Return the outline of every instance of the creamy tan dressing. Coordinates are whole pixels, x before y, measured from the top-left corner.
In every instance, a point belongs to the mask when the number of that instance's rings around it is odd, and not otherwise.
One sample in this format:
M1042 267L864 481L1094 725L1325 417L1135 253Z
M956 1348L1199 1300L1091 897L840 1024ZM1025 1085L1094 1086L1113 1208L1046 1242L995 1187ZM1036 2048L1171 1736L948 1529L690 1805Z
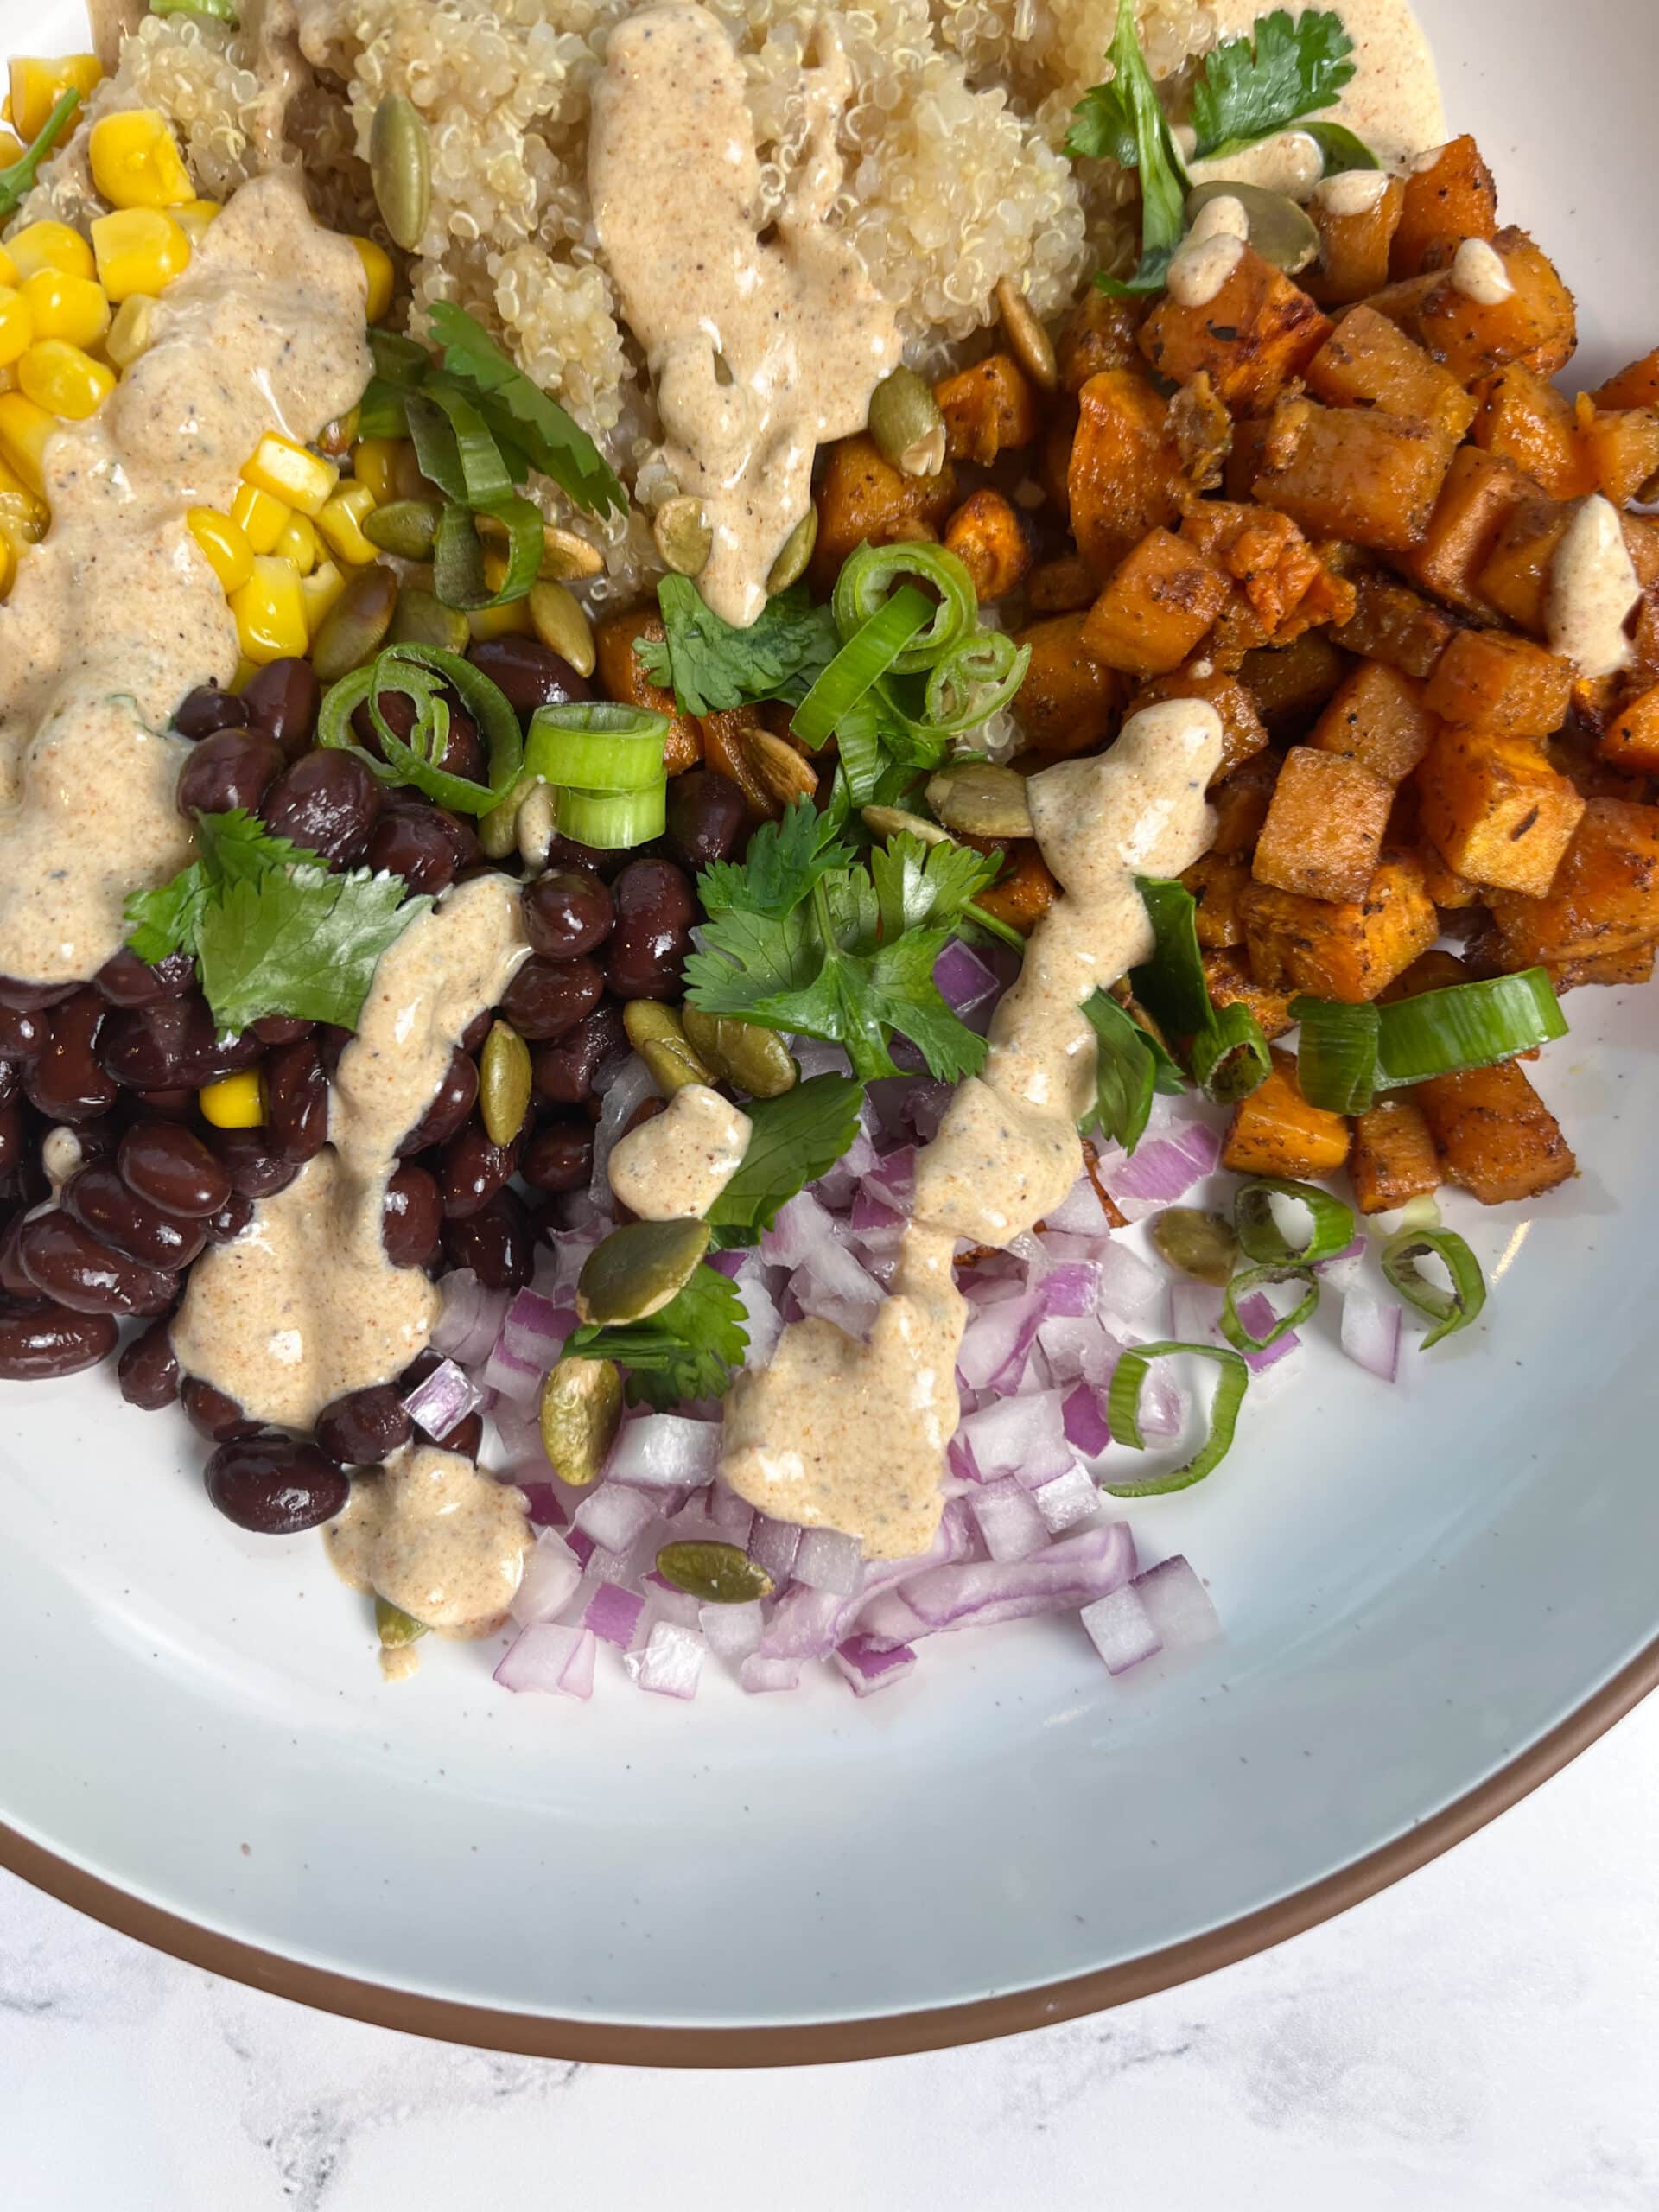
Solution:
M44 461L52 527L21 563L10 601L0 609L0 666L7 671L0 715L0 973L46 982L87 979L121 946L128 894L170 875L190 857L193 839L174 802L177 772L189 747L165 731L179 699L197 683L230 679L238 656L235 625L222 590L185 524L190 506L228 507L243 461L268 428L303 440L355 404L372 366L364 338L365 275L354 248L313 223L296 181L275 175L246 184L203 238L189 269L157 302L154 342L95 416L56 433Z
M1450 279L1452 288L1477 304L1492 308L1512 296L1515 289L1502 257L1487 240L1471 238L1461 242L1451 264Z
M1249 232L1249 218L1242 201L1230 194L1221 194L1204 204L1171 262L1166 278L1168 293L1183 308L1206 306L1219 293L1240 262Z
M1339 172L1319 181L1312 195L1313 202L1334 217L1350 218L1373 212L1380 204L1391 180L1389 172L1380 169L1357 169Z
M1582 678L1611 676L1629 664L1633 651L1624 626L1641 597L1641 588L1616 508L1599 493L1583 501L1562 538L1553 559L1546 601L1546 618L1550 650L1572 661Z
M330 1096L328 1144L285 1190L259 1203L243 1236L208 1249L193 1268L171 1337L181 1367L232 1396L251 1419L305 1431L335 1396L392 1378L425 1346L440 1306L438 1290L421 1268L393 1266L382 1241L383 1205L399 1144L426 1111L462 1034L480 1012L496 1004L528 950L522 935L518 883L493 874L465 882L405 931L381 957L353 1039L340 1056Z
M760 168L741 62L722 25L702 6L674 0L623 18L611 33L605 70L593 91L588 174L597 232L627 321L647 354L665 436L664 461L683 493L697 498L714 536L698 588L715 612L740 626L753 623L766 601L766 578L787 536L807 512L815 446L863 428L873 388L900 359L894 313L876 294L854 245L829 219L844 182L835 130L851 89L851 73L830 18L821 19L803 81L808 124L807 149L773 228L763 242Z
M619 1140L607 1161L610 1186L619 1201L641 1219L666 1220L703 1216L740 1167L753 1129L749 1117L711 1087L694 1083L676 1092L661 1112Z
M1106 756L1057 764L1030 779L1027 790L1038 842L1063 892L1030 938L1020 976L995 1009L983 1073L960 1086L936 1139L918 1159L914 1215L902 1238L892 1291L864 1344L817 1317L786 1327L768 1366L738 1376L727 1402L721 1474L748 1502L779 1518L857 1535L868 1559L908 1557L926 1548L938 1526L944 1454L959 1417L955 1366L967 1313L951 1271L957 1238L1001 1244L1039 1222L1072 1188L1083 1164L1077 1124L1093 1092L1096 1040L1082 1004L1151 953L1154 938L1135 877L1179 874L1204 853L1214 831L1204 791L1220 759L1221 723L1206 702L1173 700L1132 715Z
M346 1508L323 1532L335 1572L353 1588L374 1592L442 1635L465 1639L488 1635L499 1626L518 1590L531 1537L525 1500L520 1491L483 1472L463 1455L423 1445L406 1447L389 1459L380 1473L356 1477Z

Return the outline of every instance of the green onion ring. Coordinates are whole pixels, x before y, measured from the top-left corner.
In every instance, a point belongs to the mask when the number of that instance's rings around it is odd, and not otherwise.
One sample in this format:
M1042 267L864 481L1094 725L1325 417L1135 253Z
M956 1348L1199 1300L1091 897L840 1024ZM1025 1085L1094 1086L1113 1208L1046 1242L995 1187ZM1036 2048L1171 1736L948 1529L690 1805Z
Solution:
M1248 1006L1237 1001L1211 1009L1211 1020L1193 1039L1190 1052L1194 1079L1206 1099L1217 1104L1235 1104L1255 1090L1272 1071L1271 1052L1258 1020Z
M925 595L910 585L902 585L858 626L818 676L792 716L793 733L813 750L821 746L867 695L875 683L895 665L910 639L930 620L932 611Z
M595 792L645 791L664 782L664 748L670 722L664 715L607 702L561 704L539 708L532 716L524 753L525 770L556 788Z
M1308 1104L1332 1112L1356 1114L1366 1111L1374 1102L1382 1011L1374 1003L1351 1004L1298 995L1290 1004L1289 1013L1300 1025L1297 1065L1297 1084Z
M661 836L665 828L666 779L646 789L619 792L597 792L563 788L557 794L557 827L559 834L583 845L601 850L623 850Z
M1302 1268L1313 1267L1345 1249L1355 1236L1354 1214L1350 1207L1318 1186L1286 1179L1263 1177L1252 1179L1239 1189L1235 1202L1235 1226L1242 1249L1249 1258L1261 1265ZM1306 1206L1313 1217L1313 1228L1306 1245L1300 1250L1291 1246L1279 1229L1269 1202L1273 1193L1293 1199Z
M842 565L831 596L834 618L842 639L849 639L906 580L928 583L938 593L940 602L928 625L900 652L891 665L894 673L912 673L931 669L975 631L977 621L977 597L969 574L959 558L939 546L918 541L906 541L886 546L861 545Z
M1219 1370L1206 1438L1196 1455L1179 1469L1138 1483L1100 1484L1112 1497L1132 1498L1169 1494L1193 1485L1212 1471L1230 1450L1249 1379L1249 1370L1238 1351L1218 1346L1162 1340L1123 1352L1113 1371L1108 1398L1107 1421L1113 1438L1139 1451L1146 1448L1137 1418L1141 1392L1153 1360L1188 1354L1212 1361Z
M1267 1351L1284 1335L1311 1319L1319 1303L1319 1285L1310 1267L1262 1264L1242 1270L1227 1283L1219 1326L1230 1343L1243 1354ZM1252 1335L1237 1312L1237 1299L1265 1287L1296 1281L1306 1285L1306 1294L1292 1310L1282 1316L1276 1316L1274 1326L1260 1340Z
M968 734L1010 703L1024 682L1031 658L1030 646L1017 647L1013 639L1001 632L980 629L943 656L928 674L925 694L926 734L950 739Z
M318 744L357 753L381 782L412 787L454 811L481 817L504 800L523 772L523 746L517 715L499 689L464 658L442 647L408 641L385 649L367 664L349 673L329 689L318 719ZM492 782L486 787L435 766L442 758L449 731L449 707L438 693L445 683L454 690L486 740ZM409 743L390 728L378 702L383 690L400 694L416 708ZM365 701L385 756L382 760L353 741L350 716Z
M440 516L433 550L434 592L443 604L462 611L476 611L524 599L538 576L544 543L543 515L530 499L515 494L479 512L490 514L504 526L508 535L507 568L499 588L492 590L486 581L485 550L478 537L474 512L461 502L447 502Z
M1471 1249L1459 1234L1445 1229L1402 1230L1384 1246L1380 1262L1388 1282L1408 1305L1436 1323L1421 1341L1424 1351L1471 1325L1483 1310L1487 1294L1484 1274ZM1432 1252L1444 1262L1452 1280L1452 1292L1443 1291L1424 1276L1415 1264L1418 1255Z

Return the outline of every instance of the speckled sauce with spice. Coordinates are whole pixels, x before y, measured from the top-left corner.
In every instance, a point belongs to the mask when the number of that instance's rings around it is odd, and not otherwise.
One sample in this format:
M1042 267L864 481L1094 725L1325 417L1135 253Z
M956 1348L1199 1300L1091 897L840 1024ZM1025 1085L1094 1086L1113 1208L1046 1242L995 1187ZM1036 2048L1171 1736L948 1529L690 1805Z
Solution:
M518 1588L531 1537L522 1492L479 1470L468 1458L433 1446L416 1445L394 1453L379 1473L358 1478L345 1510L324 1532L328 1555L336 1571L350 1586L378 1594L440 1634L467 1639L487 1635L499 1626Z
M753 1127L747 1114L708 1085L692 1083L676 1093L661 1112L619 1140L609 1158L608 1178L614 1196L641 1219L665 1220L704 1215L741 1166Z
M1641 599L1641 588L1617 509L1599 493L1583 501L1564 534L1552 562L1546 601L1546 619L1551 650L1573 661L1581 678L1594 679L1613 675L1630 663L1633 650L1624 626Z

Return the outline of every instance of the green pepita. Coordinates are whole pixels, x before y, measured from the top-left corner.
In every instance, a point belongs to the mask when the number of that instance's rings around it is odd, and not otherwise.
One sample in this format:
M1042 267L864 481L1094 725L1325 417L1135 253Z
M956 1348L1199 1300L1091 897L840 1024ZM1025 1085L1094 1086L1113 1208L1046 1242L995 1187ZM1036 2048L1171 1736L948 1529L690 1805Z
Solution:
M333 419L325 426L317 441L318 449L333 458L340 459L347 455L358 440L361 408L354 405L344 416Z
M706 1221L688 1217L663 1221L636 1221L616 1230L590 1253L581 1271L576 1289L576 1308L582 1321L604 1325L643 1319L667 1306L691 1278L708 1248L711 1233Z
M561 1358L543 1380L539 1403L539 1425L543 1450L560 1478L573 1487L588 1487L599 1478L619 1427L623 1413L623 1387L617 1365L607 1359Z
M1251 184L1217 179L1197 187L1188 196L1185 206L1186 220L1192 225L1205 204L1224 196L1235 198L1243 206L1248 221L1248 244L1264 258L1292 276L1310 265L1317 257L1320 248L1318 231L1305 209L1284 195Z
M419 1621L385 1599L377 1596L374 1600L374 1615L378 1637L382 1649L389 1650L406 1648L429 1633L428 1624Z
M770 1098L780 1096L793 1087L799 1077L799 1068L779 1033L728 1018L713 1016L689 1006L682 1010L681 1017L690 1046L715 1072L753 1098Z
M624 1024L629 1040L666 1096L693 1084L713 1085L717 1073L692 1047L680 1017L672 1007L659 1001L641 999L625 1002Z
M372 659L384 644L392 620L397 597L397 581L391 570L377 563L353 573L321 623L313 643L310 657L319 681L327 686Z
M371 128L369 166L377 206L394 242L407 251L417 249L427 226L431 200L429 135L424 120L410 99L400 93L384 96L376 107Z
M909 834L925 844L948 845L956 842L939 823L895 807L869 805L861 809L861 818L874 835L884 841L901 834Z
M787 537L767 575L766 588L770 594L779 594L798 580L804 572L815 548L818 528L818 516L816 507L810 505Z
M521 1134L529 1109L531 1087L531 1062L529 1046L508 1022L497 1019L488 1032L480 1059L480 1109L484 1126L493 1145L510 1145Z
M543 531L543 549L539 574L543 579L568 582L593 577L603 572L606 564L602 550L575 532L550 524Z
M739 1605L770 1597L775 1586L770 1574L738 1547L723 1541L693 1540L664 1545L656 1556L656 1571L674 1586L707 1604Z
M1031 836L1033 833L1024 777L1010 768L986 762L968 762L942 769L930 779L925 787L926 800L941 823L961 834L994 838Z
M1196 1208L1173 1207L1159 1213L1150 1223L1149 1234L1154 1248L1171 1266L1195 1279L1217 1287L1224 1287L1233 1274L1238 1256L1238 1242L1231 1224L1219 1215Z
M431 559L442 510L437 501L421 499L396 499L373 511L364 519L363 533L377 548L411 562L424 562Z
M901 365L878 384L870 399L868 426L882 456L906 474L916 477L938 474L945 460L947 435L944 419L929 384L914 371Z
M531 585L527 604L531 620L540 641L562 657L583 677L592 676L596 664L596 647L592 626L582 606L564 585L554 580L543 578Z
M693 495L677 495L665 501L657 511L652 520L652 533L660 557L671 571L688 577L696 577L706 565L712 548L712 531L700 501Z
M470 631L464 613L440 601L434 594L422 588L405 584L399 588L396 609L388 635L388 644L413 643L437 645L459 653L464 652L470 640Z
M538 872L545 868L557 823L557 798L552 787L538 779L520 803L514 823L515 842L521 858L532 871Z
M996 285L995 296L1001 324L1012 353L1027 373L1042 390L1052 391L1058 385L1058 366L1054 348L1048 334L1023 294L1010 278L1005 277Z

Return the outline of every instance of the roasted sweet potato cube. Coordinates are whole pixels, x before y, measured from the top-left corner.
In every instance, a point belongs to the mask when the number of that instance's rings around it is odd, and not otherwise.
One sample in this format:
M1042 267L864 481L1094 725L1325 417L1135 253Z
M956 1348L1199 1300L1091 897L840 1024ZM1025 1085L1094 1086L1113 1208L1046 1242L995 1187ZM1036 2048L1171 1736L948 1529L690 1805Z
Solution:
M1249 864L1240 858L1211 853L1190 867L1179 879L1195 900L1195 925L1199 945L1212 949L1222 949L1243 943L1243 930L1240 910L1240 898L1251 880Z
M945 418L948 456L953 461L969 460L988 467L1001 452L1024 448L1036 436L1039 418L1037 391L1010 353L998 352L934 385L934 396Z
M1070 521L1068 472L1078 417L1077 402L1068 394L1049 395L1048 416L1039 443L1036 465L1039 483L1069 530Z
M861 543L885 544L917 533L918 524L928 536L940 529L957 502L954 471L948 464L934 476L911 477L887 462L868 434L861 433L830 445L817 494L818 529L810 571L814 590L826 598L847 556Z
M1614 955L1659 940L1659 807L1613 798L1592 798L1585 804L1580 824L1546 896L1534 899L1499 893L1491 900L1505 970Z
M1589 395L1598 409L1622 409L1659 406L1659 347L1629 365Z
M1025 579L1032 565L1031 541L1025 523L1011 502L1000 493L987 486L974 493L950 517L944 531L944 544L964 563L981 601L993 601L1004 596Z
M1430 271L1389 285L1370 295L1366 304L1396 324L1408 337L1419 338L1418 315L1424 300L1440 280L1439 272Z
M1422 1109L1409 1095L1385 1097L1354 1118L1352 1147L1348 1165L1358 1211L1370 1215L1401 1208L1414 1198L1428 1195L1440 1187L1442 1172L1431 1130Z
M1281 766L1279 757L1262 753L1211 785L1210 794L1216 826L1211 850L1222 855L1243 855L1252 852L1264 822Z
M1476 415L1475 402L1447 369L1437 364L1394 323L1367 306L1351 308L1306 370L1307 387L1318 398L1335 406L1368 406L1424 423L1460 440Z
M1463 630L1450 640L1427 685L1424 702L1433 714L1464 728L1509 737L1542 738L1560 728L1567 717L1574 676L1569 664L1530 640L1497 631Z
M1044 861L1034 842L1021 841L1008 849L1012 867L998 881L977 895L976 904L1025 936L1029 935L1058 895L1058 885Z
M1598 754L1609 764L1629 773L1659 774L1659 684L1643 690L1619 708L1597 741Z
M1549 965L1547 971L1557 994L1585 986L1627 987L1643 985L1652 981L1656 963L1656 947L1650 944L1615 954Z
M1168 429L1178 454L1181 475L1186 486L1198 493L1211 493L1220 486L1234 441L1235 427L1231 416L1205 372L1200 372L1190 382L1177 388L1169 405Z
M1054 341L1060 388L1075 395L1091 378L1109 369L1140 366L1141 359L1136 340L1144 310L1144 302L1111 297L1091 287L1071 310Z
M1245 960L1236 949L1203 951L1201 960L1210 998L1217 1007L1236 1003L1246 1005L1254 1014L1265 1037L1270 1040L1282 1036L1295 1026L1288 1011L1290 993L1270 989L1255 982Z
M1332 325L1310 296L1247 245L1215 297L1201 306L1185 307L1166 293L1143 323L1139 334L1140 351L1160 374L1184 384L1202 371L1208 372L1216 391L1236 415L1264 412L1288 380L1300 375L1329 334Z
M1078 556L1066 556L1039 565L1032 573L1027 586L1026 603L1032 615L1043 615L1080 612L1091 605L1099 589L1099 579L1091 566Z
M1576 1160L1555 1119L1540 1098L1522 1066L1512 1060L1455 1075L1434 1077L1417 1086L1414 1094L1425 1116L1448 1177L1484 1204L1493 1205L1538 1196L1576 1173Z
M1517 360L1548 378L1562 369L1576 347L1576 319L1573 297L1550 261L1526 233L1512 227L1498 232L1491 241L1511 288L1507 296L1488 305L1461 289L1452 270L1441 276L1423 299L1417 314L1417 334L1428 352L1466 384L1490 375Z
M1228 596L1228 581L1221 570L1200 551L1165 529L1151 530L1116 569L1083 624L1083 641L1097 659L1133 675L1151 676L1166 672L1184 661L1211 628Z
M1297 1180L1319 1180L1343 1166L1350 1147L1346 1117L1310 1105L1300 1094L1294 1057L1276 1048L1272 1054L1272 1068L1268 1078L1235 1109L1222 1150L1222 1165L1230 1172L1248 1175L1267 1175Z
M1362 899L1331 903L1254 881L1239 901L1253 975L1271 986L1287 982L1297 989L1354 1004L1373 1000L1435 939L1440 924L1414 855L1391 852L1380 861Z
M1541 898L1547 893L1584 811L1585 803L1568 779L1551 768L1539 747L1529 741L1450 727L1442 729L1418 774L1423 830L1452 869L1471 882Z
M1242 765L1266 749L1269 738L1249 692L1236 677L1215 670L1199 676L1192 666L1183 666L1147 683L1134 698L1133 710L1166 700L1198 697L1215 707L1223 726L1223 751L1211 787L1231 777Z
M1071 613L1041 621L1015 634L1015 644L1031 647L1032 658L1012 710L1032 747L1056 759L1089 751L1100 746L1115 728L1124 693L1123 677L1090 652L1082 640L1085 616Z
M1419 842L1416 849L1426 891L1437 910L1457 912L1465 911L1483 904L1483 890L1452 869L1431 842Z
M1423 539L1456 448L1456 440L1422 423L1372 410L1329 408L1302 400L1281 408L1253 490L1255 499L1289 515L1311 538L1332 537L1386 551L1406 551ZM1274 458L1281 416L1287 449L1281 461Z
M1338 901L1362 899L1376 868L1393 798L1389 785L1355 760L1309 747L1295 747L1287 754L1252 862L1255 881L1322 900Z
M1433 158L1422 156L1425 167L1414 167L1406 176L1402 211L1391 243L1390 273L1398 281L1446 264L1464 238L1491 238L1497 227L1497 192L1494 180L1472 137L1465 134L1439 149Z
M1319 718L1309 741L1313 747L1351 759L1389 785L1397 785L1423 760L1435 732L1434 718L1424 704L1421 685L1384 663L1367 660L1347 678Z
M1546 629L1546 607L1550 571L1556 550L1572 518L1573 508L1539 493L1526 497L1510 510L1480 571L1476 586L1484 602L1520 630L1541 638Z
M1464 960L1444 948L1433 947L1418 955L1380 995L1383 1004L1449 988L1470 980L1470 969Z
M1103 578L1151 529L1174 521L1180 461L1167 427L1167 407L1144 374L1135 369L1116 369L1090 378L1078 395L1078 418L1067 472L1067 497L1072 530L1080 553Z
M668 774L675 775L698 764L704 754L703 737L697 719L677 712L673 693L657 686L647 677L634 649L636 640L661 641L665 634L664 623L656 612L638 608L607 615L598 623L595 633L596 673L607 698L669 716L670 726L664 754Z
M1405 197L1405 184L1400 178L1387 177L1368 206L1346 207L1351 194L1341 190L1316 190L1306 209L1320 237L1319 261L1306 280L1308 289L1326 308L1363 300L1387 284L1391 242L1400 220Z
M1593 476L1578 434L1573 405L1551 383L1522 363L1513 362L1495 375L1478 381L1474 390L1478 406L1472 429L1473 440L1484 451L1513 462L1552 497L1572 499L1593 488Z
M1646 407L1619 410L1590 410L1580 401L1580 437L1591 481L1579 489L1599 489L1616 505L1623 507L1635 499L1643 486L1659 472L1659 409Z
M1477 588L1478 579L1510 515L1535 489L1516 464L1470 444L1456 453L1421 543L1401 558L1401 565L1414 582L1448 602L1470 613L1484 614L1486 607Z
M1408 588L1381 575L1362 576L1357 580L1355 612L1332 633L1344 650L1382 661L1421 681L1427 680L1455 633L1455 625L1441 612Z
M1244 658L1237 672L1271 732L1292 732L1309 723L1338 688L1352 663L1321 632L1307 632L1285 647L1249 652Z
M1289 517L1251 505L1206 499L1194 504L1183 518L1180 532L1239 586L1253 618L1248 649L1271 643L1320 574L1322 565Z

